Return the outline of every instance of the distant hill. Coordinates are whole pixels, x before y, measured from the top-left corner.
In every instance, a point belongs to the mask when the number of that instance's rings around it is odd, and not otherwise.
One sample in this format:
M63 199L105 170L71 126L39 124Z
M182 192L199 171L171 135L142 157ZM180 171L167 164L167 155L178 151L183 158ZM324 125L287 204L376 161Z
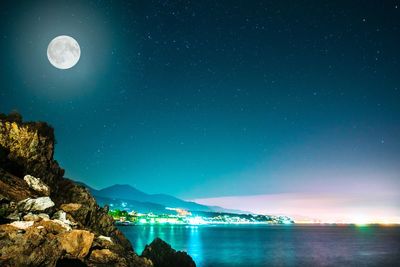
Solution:
M159 212L164 211L166 214L166 207L187 209L191 211L214 212L225 212L242 214L249 213L238 210L231 210L216 206L208 206L189 201L187 201L165 194L148 194L137 189L129 185L116 184L99 190L94 189L81 182L76 182L79 184L86 187L96 199L99 203L103 205L107 204L108 205L112 204L112 207L121 209L129 207L131 209L141 212Z
M109 205L110 209L126 210L131 211L133 210L140 213L149 213L151 212L155 214L176 214L176 212L171 210L166 209L166 207L162 205L154 203L148 202L142 202L131 200L130 200L115 198L114 199L97 196L95 196L97 203L101 206Z

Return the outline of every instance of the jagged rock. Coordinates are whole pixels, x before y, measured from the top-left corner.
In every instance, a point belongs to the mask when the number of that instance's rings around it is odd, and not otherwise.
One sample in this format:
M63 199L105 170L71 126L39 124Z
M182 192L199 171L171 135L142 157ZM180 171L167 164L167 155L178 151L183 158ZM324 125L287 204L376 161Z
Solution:
M17 121L11 121L6 117L0 119L0 145L3 149L5 156L4 164L2 164L8 172L12 173L17 176L22 177L27 174L30 174L36 177L41 177L47 185L53 184L56 179L63 176L64 172L53 158L55 141L54 136L54 130L47 124L42 122L24 123Z
M94 249L90 255L90 261L97 263L107 264L111 264L115 263L118 259L118 256L114 253L108 249L96 249L95 251Z
M178 251L174 250L171 246L159 238L156 238L151 244L146 246L142 254L142 256L146 257L152 261L155 267L169 267L173 266L186 267L196 267L195 263L189 255L185 252Z
M92 244L94 238L94 234L89 232L85 230L72 230L72 231L65 233L64 233L59 236L59 240L62 248L64 250L69 254L74 257L81 258L83 258L88 254Z
M15 221L10 224L10 225L19 229L26 229L30 227L34 224L34 221Z
M53 207L56 204L48 197L41 197L34 199L28 198L19 202L18 205L18 209L24 211L28 212L31 211L44 211L49 208Z
M63 206L63 209L73 216L75 221L81 225L92 229L102 235L111 236L116 229L113 220L104 210L98 206L95 200L85 187L79 186L67 179L64 179L59 182L58 186L60 187L60 194L54 194L54 200L57 205ZM130 244L127 248L127 249L131 249ZM75 204L80 204L80 208ZM72 202L75 205L70 205Z
M50 190L48 186L43 182L42 182L40 178L37 178L33 176L29 175L25 175L24 178L29 187L38 192L46 196L49 196L50 194Z
M18 202L29 197L31 198L35 198L39 196L37 192L31 189L26 182L22 179L5 171L3 164L0 164L0 193L3 199L2 203L13 201ZM1 144L0 149L1 151Z
M58 240L56 238L57 231L51 231L45 227L41 228L35 227L35 225L26 228L23 232L18 228L8 224L4 225L0 225L0 266L55 266L57 259L60 258L63 252L60 248Z

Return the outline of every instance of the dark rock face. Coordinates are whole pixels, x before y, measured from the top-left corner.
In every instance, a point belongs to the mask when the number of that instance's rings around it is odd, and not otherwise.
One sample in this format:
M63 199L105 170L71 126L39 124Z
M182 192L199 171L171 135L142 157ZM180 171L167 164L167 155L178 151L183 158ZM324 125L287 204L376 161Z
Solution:
M0 161L6 170L20 177L24 174L28 174L41 178L46 184L54 184L56 180L64 175L64 170L60 168L58 164L53 158L55 141L54 136L54 130L47 124L42 122L34 123L21 123L7 120L6 116L2 121L0 118L0 143L2 159Z
M142 256L147 258L151 260L155 267L169 267L173 266L186 267L194 267L196 266L194 262L190 256L185 252L178 251L174 250L171 246L162 240L157 237L151 244L146 246L142 254Z
M0 266L145 266L154 266L151 260L135 254L130 243L114 225L111 217L107 215L107 210L98 206L95 200L86 189L63 177L64 171L53 158L55 141L53 129L45 123L23 123L21 117L14 114L8 117L0 113ZM26 175L30 175L39 179L44 184L39 187L48 187L49 191L36 189L29 182L37 182L32 178L23 180ZM193 265L168 265L154 265L157 266L195 266ZM181 262L179 253L177 257L176 263ZM154 247L153 254L159 249Z

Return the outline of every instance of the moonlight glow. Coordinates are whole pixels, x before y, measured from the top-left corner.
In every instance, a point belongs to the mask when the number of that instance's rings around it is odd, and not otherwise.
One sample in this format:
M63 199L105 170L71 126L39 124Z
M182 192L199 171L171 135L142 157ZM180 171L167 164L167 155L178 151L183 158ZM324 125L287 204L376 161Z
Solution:
M67 69L71 68L76 65L79 60L80 56L80 48L78 43L73 37L62 35L64 36L59 36L53 39L50 43L47 50L47 56L51 64L55 67L59 69Z

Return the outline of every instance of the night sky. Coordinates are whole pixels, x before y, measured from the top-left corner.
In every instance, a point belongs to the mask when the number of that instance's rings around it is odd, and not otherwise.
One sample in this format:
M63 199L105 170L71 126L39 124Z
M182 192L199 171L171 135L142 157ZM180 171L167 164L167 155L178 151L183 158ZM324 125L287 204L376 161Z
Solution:
M167 193L187 199L200 199L206 203L224 205L227 196L274 196L330 197L344 206L369 207L376 202L375 210L390 210L384 215L400 218L400 1L155 1L2 1L0 12L1 65L0 80L0 112L7 113L16 109L28 120L45 120L55 127L57 142L55 157L66 170L66 175L96 188L102 188L116 183L129 184L149 193ZM77 65L69 70L57 70L48 61L46 52L49 42L58 35L70 35L78 41L82 55ZM253 205L248 201L247 210Z

